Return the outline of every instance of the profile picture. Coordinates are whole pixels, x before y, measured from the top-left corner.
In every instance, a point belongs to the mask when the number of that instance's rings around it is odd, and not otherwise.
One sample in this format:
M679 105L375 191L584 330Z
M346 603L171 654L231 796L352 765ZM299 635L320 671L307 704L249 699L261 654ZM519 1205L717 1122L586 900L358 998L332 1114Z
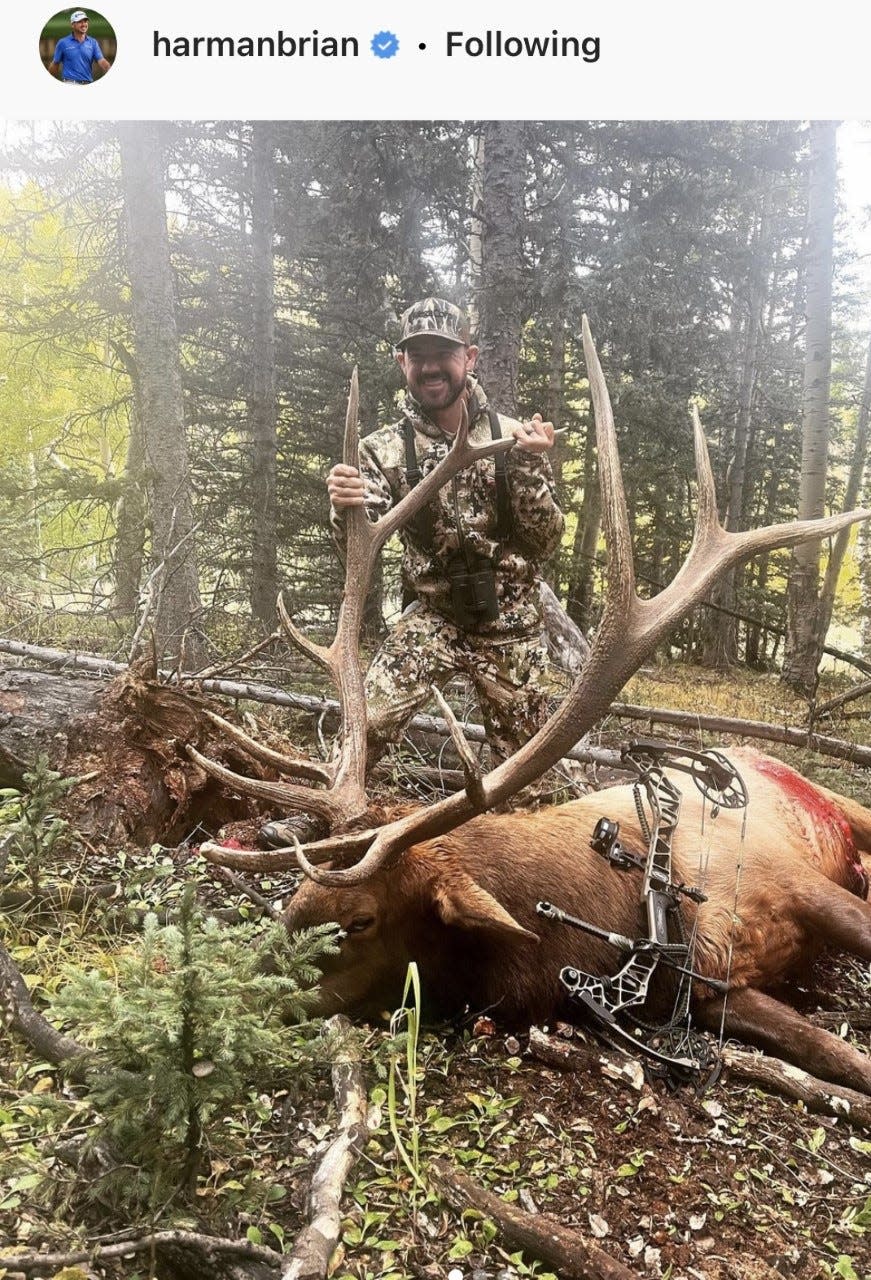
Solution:
M40 37L40 57L49 73L65 85L88 85L103 77L111 68L116 57L117 43L114 28L103 15L90 8L73 7L59 11L45 24Z

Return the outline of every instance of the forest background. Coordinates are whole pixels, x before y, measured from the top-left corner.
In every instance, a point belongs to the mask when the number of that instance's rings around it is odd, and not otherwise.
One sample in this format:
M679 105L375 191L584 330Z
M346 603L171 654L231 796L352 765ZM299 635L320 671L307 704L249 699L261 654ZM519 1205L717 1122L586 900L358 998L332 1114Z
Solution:
M395 417L401 379L391 355L400 312L414 298L436 292L467 304L480 342L483 381L499 409L525 417L538 410L564 429L553 460L568 531L548 576L570 615L586 630L594 624L602 565L593 434L579 340L581 313L589 315L615 405L641 588L652 593L673 575L689 547L692 511L690 403L697 402L712 447L722 519L733 530L861 501L867 450L869 287L860 234L868 213L838 202L834 123L630 122L563 123L237 123L8 125L0 158L0 633L121 656L152 639L161 657L193 667L248 646L274 628L277 590L310 629L329 631L341 597L341 566L330 545L324 477L339 455L349 374L359 365L363 433ZM775 553L736 573L673 639L672 653L718 668L734 662L769 670L787 657L787 677L809 696L832 614L840 643L871 656L871 543L856 533L829 567ZM396 548L389 548L367 615L370 640L399 609ZM802 622L810 625L810 650L793 629ZM791 591L793 632L782 635Z

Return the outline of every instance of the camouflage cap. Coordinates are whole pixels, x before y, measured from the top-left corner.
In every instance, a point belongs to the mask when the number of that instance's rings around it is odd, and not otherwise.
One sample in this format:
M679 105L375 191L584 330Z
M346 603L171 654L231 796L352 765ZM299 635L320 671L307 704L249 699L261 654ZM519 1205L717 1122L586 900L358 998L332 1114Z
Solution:
M465 346L469 344L470 334L468 319L460 308L447 300L435 297L427 297L415 303L404 312L400 321L400 335L397 345L401 348L411 338L423 335L440 337L454 343Z

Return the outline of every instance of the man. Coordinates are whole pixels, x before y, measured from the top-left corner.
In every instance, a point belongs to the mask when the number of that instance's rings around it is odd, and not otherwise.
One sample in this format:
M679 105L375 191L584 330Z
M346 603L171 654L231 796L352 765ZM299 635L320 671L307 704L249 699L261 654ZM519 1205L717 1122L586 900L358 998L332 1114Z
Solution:
M103 72L108 72L111 64L104 56L98 41L88 34L89 17L83 10L74 10L70 15L71 34L62 38L57 42L50 67L51 73L67 84L89 84L93 82L92 66L95 62Z
M369 718L366 762L369 768L390 744L399 740L409 720L429 698L431 685L459 673L469 678L478 698L492 757L502 761L538 730L546 715L545 671L547 662L537 580L542 565L558 546L565 522L555 499L548 453L554 442L554 428L537 414L526 424L494 413L473 373L479 350L469 342L468 322L458 306L432 296L414 304L403 314L396 356L407 386L402 419L362 439L359 469L337 463L327 477L333 529L341 546L346 510L362 504L374 519L391 508L446 455L466 410L473 442L514 434L517 444L499 461L482 459L447 485L400 535L403 545L402 576L405 599L411 601L373 659L365 680ZM269 823L261 833L269 843L286 844L295 825Z

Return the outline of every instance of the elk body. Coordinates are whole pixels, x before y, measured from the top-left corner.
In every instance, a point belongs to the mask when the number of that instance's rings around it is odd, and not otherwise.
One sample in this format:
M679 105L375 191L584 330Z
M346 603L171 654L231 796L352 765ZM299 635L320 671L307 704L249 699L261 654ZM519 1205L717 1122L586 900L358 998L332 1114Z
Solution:
M613 947L568 926L538 917L535 903L543 898L603 928L633 937L642 932L641 873L617 871L589 847L594 826L602 815L620 822L622 842L640 853L646 850L631 786L610 788L551 809L476 817L448 835L411 846L389 870L379 870L363 884L343 887L305 882L288 905L286 920L292 929L335 920L344 932L339 955L328 962L321 988L322 1011L370 1014L397 1006L409 960L418 962L427 1009L442 1014L487 1011L502 1025L527 1025L566 1012L558 973L566 965L608 976L623 962ZM859 851L871 851L871 812L812 785L786 766L754 752L732 753L748 788L747 814L724 809L716 816L687 776L672 775L684 796L673 845L675 878L704 889L707 902L682 906L689 929L696 928L694 968L706 977L728 981L724 1030L792 1059L816 1075L871 1093L871 1060L765 992L806 969L824 946L839 947L871 961L871 907ZM696 1024L719 1030L723 1000L697 981L693 1007Z

